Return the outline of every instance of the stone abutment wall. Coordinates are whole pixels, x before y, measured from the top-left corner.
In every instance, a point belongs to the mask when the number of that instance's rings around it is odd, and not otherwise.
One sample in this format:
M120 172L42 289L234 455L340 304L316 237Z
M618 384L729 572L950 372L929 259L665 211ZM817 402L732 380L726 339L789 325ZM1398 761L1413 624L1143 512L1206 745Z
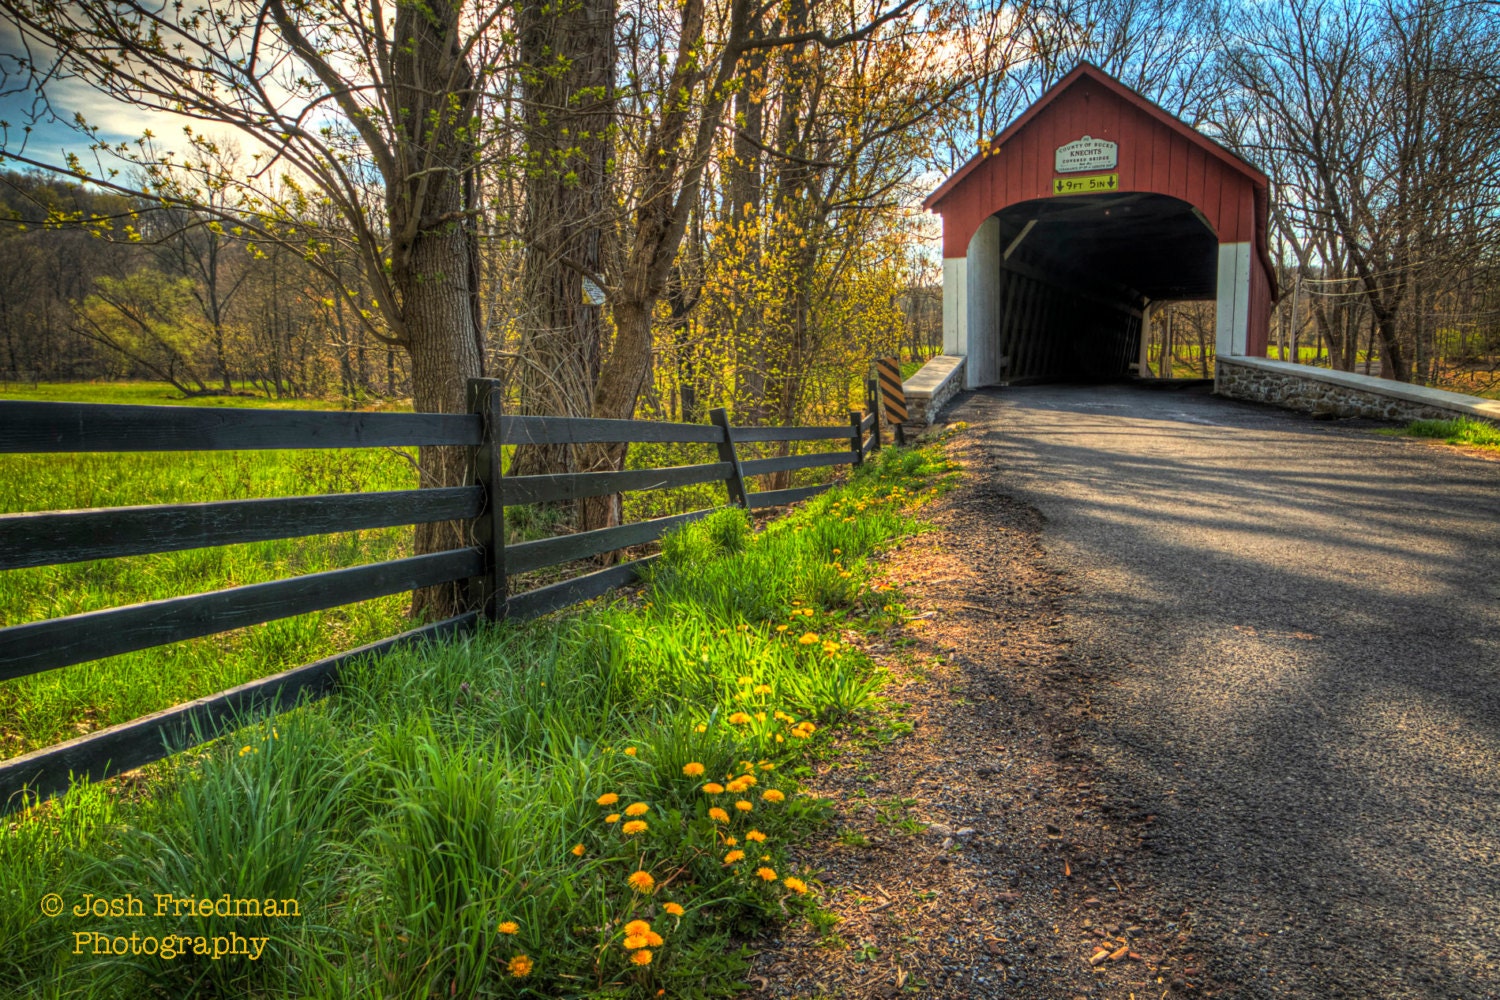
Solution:
M1398 422L1426 419L1472 418L1500 423L1500 402L1367 376L1259 358L1239 357L1216 360L1215 393L1226 397L1254 401L1320 415L1340 417L1360 417Z

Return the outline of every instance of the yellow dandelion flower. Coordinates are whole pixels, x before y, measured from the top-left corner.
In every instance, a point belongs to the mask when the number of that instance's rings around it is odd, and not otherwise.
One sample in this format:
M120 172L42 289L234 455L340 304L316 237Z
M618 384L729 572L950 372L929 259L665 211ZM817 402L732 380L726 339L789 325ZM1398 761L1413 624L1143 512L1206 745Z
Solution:
M738 778L726 784L726 790L731 793L738 794L746 790L747 786Z
M581 857L585 854L585 848L582 843L578 843L571 850L571 852L574 856Z
M646 937L647 945L651 947L661 947L665 943L663 937L654 931L647 933Z
M839 548L832 549L832 554L836 556L842 554Z
M701 723L695 726L695 733L705 733L707 728L706 724Z
M704 765L698 762L691 762L683 766L682 771L686 776L693 777L701 776L705 771Z
M775 803L779 803L785 800L785 794L776 788L764 790L761 796L764 801Z
M732 836L727 836L724 840L725 846L734 847L738 845L738 841L736 837Z
M620 814L616 813L613 813L606 816L604 821L608 824L612 824L617 822L621 819Z
M725 787L715 782L709 782L702 786L702 790L705 794L716 795L725 792Z
M779 733L775 735L775 742L780 743L784 743L784 737Z
M749 676L739 676L737 679L738 684L742 686L747 686L753 683L753 678Z
M685 914L685 910L681 905L674 902L670 902L665 904L663 908L665 912L675 917L680 917Z
M794 877L788 877L783 880L783 884L786 888L799 895L807 893L807 885L801 880Z
M806 645L811 645L819 641L819 637L814 633L808 632L799 638L799 644Z
M767 716L765 712L761 711L754 714L757 721L764 722L766 721Z
M724 864L729 865L742 861L745 855L743 850L736 849L727 852L724 858Z
M740 725L747 724L751 721L751 717L745 712L739 711L731 714L727 719L731 724Z
M761 761L759 764L760 769L766 771L774 770L775 765L771 761Z
M779 633L783 633L788 631L789 626L785 624L781 624L776 627L776 631Z
M643 870L638 870L630 875L627 879L628 884L636 891L644 893L648 893L653 890L655 883L654 878L647 872Z
M624 930L627 935L639 936L643 936L650 931L650 923L644 920L637 919L629 922L624 926Z
M754 787L758 784L758 780L752 773L747 773L739 779L743 784L749 787Z
M622 832L628 836L643 832L648 829L648 825L645 821L637 820L632 820L625 823L622 828Z
M519 926L517 922L513 921L503 921L498 926L497 931L502 934L513 935L519 932Z
M773 690L771 686L767 684L756 685L754 692L757 694L766 695L771 694Z
M637 748L632 746L633 747L627 747L624 751L625 754L632 756L637 756Z
M721 808L715 807L708 810L708 817L712 820L721 823L729 823L729 817L726 811Z
M846 570L839 573L839 577L842 579L849 579L852 577L852 573Z
M643 948L634 952L631 956L631 962L637 966L643 967L648 965L652 962L653 955L651 951Z
M766 882L775 882L778 876L774 870L768 867L762 866L756 870L756 875Z
M636 802L628 806L624 811L626 816L636 817L646 814L649 810L649 805L643 802Z
M746 800L737 800L735 803L735 808L742 812L748 812L753 810L753 804Z
M622 945L626 950L634 950L644 948L648 945L648 938L643 934L641 935L631 935L624 938Z
M619 799L619 794L611 792L601 795L596 799L596 803L601 806L607 806L615 804Z
M515 978L523 978L529 975L534 967L531 959L524 955L518 955L511 958L508 963L507 968L510 975Z
M764 833L758 830L752 829L746 833L745 837L747 841L759 843L766 841L767 837Z
M829 655L833 655L837 653L840 647L838 642L830 640L824 642L822 646L823 651Z

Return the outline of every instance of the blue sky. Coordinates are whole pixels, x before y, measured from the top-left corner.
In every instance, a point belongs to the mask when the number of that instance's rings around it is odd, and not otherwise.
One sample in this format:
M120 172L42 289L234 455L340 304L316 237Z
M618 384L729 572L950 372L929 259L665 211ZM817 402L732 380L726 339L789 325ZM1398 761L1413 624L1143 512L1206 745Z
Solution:
M181 135L180 126L170 115L148 111L115 101L78 80L56 80L47 86L51 115L28 86L25 76L18 72L18 58L24 51L15 25L0 22L0 119L11 123L4 148L19 153L24 140L26 157L51 164L62 165L66 150L85 154L90 141L69 123L80 112L93 124L101 126L100 138L116 143L137 138L148 127L165 140ZM22 125L32 125L30 136L23 134Z

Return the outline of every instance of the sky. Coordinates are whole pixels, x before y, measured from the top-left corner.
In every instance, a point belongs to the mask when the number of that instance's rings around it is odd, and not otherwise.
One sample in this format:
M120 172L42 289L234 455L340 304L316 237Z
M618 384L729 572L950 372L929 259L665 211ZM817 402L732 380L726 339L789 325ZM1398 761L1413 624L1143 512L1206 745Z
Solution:
M199 134L215 134L212 125L117 101L79 80L53 80L46 87L47 103L42 103L24 75L18 73L18 57L25 52L15 25L0 19L0 120L10 122L7 134L0 139L5 150L46 164L62 166L69 151L85 155L91 142L72 123L75 115L81 113L91 125L99 126L99 138L112 144L138 139L148 128L158 140L161 148L186 151L182 128L190 123ZM223 136L239 136L238 129L222 128ZM32 125L30 135L22 133L22 125ZM116 159L109 165L120 166Z

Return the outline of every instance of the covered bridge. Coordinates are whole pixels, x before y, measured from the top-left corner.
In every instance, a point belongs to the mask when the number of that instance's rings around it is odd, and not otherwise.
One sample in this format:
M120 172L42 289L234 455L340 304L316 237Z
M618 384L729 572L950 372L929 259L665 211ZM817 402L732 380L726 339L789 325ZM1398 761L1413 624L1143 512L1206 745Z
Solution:
M1267 251L1268 180L1262 172L1092 65L1082 64L1056 84L923 203L943 218L944 354L964 357L963 389L1029 379L1125 376L1143 355L1143 331L1155 302L1217 299L1216 348L1219 356L1264 355L1276 280Z

